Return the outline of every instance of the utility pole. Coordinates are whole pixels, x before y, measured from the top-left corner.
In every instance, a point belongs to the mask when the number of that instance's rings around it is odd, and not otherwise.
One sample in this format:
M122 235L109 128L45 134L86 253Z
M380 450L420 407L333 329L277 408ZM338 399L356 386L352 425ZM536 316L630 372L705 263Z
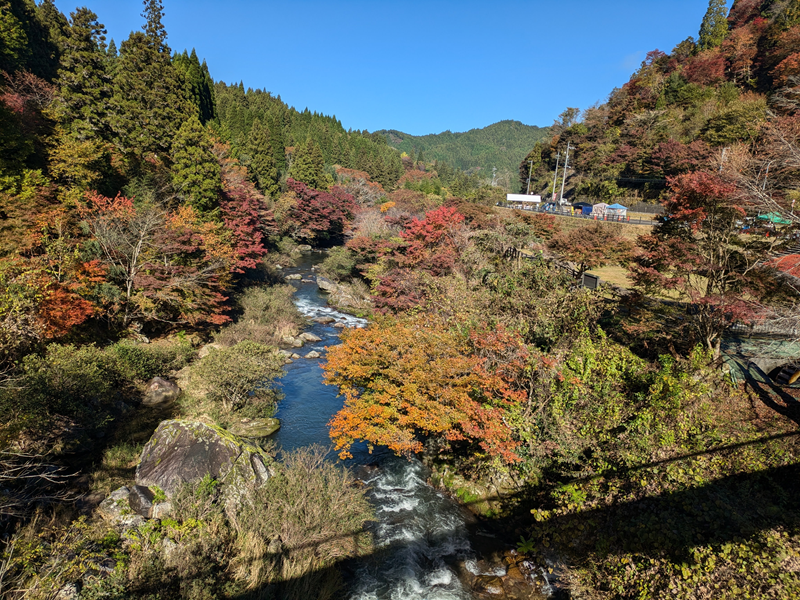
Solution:
M531 175L532 165L533 161L531 159L529 162L528 160L529 167L529 171L527 181L527 189L526 194L529 195L530 193L530 185Z
M562 181L561 191L559 199L559 205L563 204L563 197L566 178L569 158L569 151L571 147L571 142L568 142L564 167L564 175Z
M554 174L554 178L552 192L552 200L554 203L556 196L556 190L557 174L559 165L560 157L560 150L557 154L557 162Z

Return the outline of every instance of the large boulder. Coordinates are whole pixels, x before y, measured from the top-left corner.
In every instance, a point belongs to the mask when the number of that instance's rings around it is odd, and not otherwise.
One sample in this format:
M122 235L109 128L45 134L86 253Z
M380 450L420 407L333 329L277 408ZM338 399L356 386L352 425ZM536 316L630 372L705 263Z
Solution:
M160 377L154 377L147 385L145 389L145 394L142 402L144 406L155 407L167 406L174 402L181 394L181 388L175 383Z
M269 467L272 461L271 457L259 447L217 426L204 423L175 420L169 420L161 423L143 450L136 472L136 485L149 487L158 486L170 498L182 484L196 482L209 475L223 484L223 492L230 498L236 500L247 487L263 485L270 476Z
M339 288L338 284L327 278L318 275L316 278L316 282L320 290L329 293L333 293Z

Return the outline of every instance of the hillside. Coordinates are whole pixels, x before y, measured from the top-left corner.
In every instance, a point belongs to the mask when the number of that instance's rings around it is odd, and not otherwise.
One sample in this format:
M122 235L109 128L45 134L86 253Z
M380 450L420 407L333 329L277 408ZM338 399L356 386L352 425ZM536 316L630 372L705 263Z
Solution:
M477 170L490 175L494 166L500 171L506 170L512 173L516 173L519 162L536 142L546 138L550 132L550 128L525 125L518 121L504 120L484 128L471 130L461 133L454 133L448 130L443 133L415 136L394 130L383 130L376 132L385 136L391 146L409 154L413 151L417 155L422 152L425 160L429 162L435 160L444 161L465 171Z
M553 138L537 144L519 163L519 188L526 188L529 160L533 167L530 187L538 192L550 189L557 161L562 166L567 144L571 145L567 191L568 199L627 203L642 199L654 201L665 196L669 179L696 171L721 172L744 196L758 197L760 209L788 212L797 187L793 162L798 141L797 124L800 87L800 3L765 0L736 0L727 16L725 5L713 0L696 40L691 36L677 45L670 53L654 48L625 85L612 91L607 102L582 112L570 108L562 114L562 122L553 127Z

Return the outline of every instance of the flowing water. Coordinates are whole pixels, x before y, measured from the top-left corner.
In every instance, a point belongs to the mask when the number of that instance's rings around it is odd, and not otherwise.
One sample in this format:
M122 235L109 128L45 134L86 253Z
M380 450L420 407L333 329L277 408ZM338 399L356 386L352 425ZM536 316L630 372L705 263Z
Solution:
M457 600L473 598L457 575L461 564L477 575L477 564L467 531L467 517L460 507L427 484L427 469L418 461L399 458L379 447L371 455L363 444L352 448L354 458L344 463L369 486L369 498L375 510L376 522L371 525L376 547L374 555L356 566L350 592L351 600ZM276 416L281 420L281 428L274 438L280 450L286 451L313 444L330 445L327 422L343 406L335 388L323 384L320 362L324 357L326 347L339 343L339 328L314 322L307 330L323 340L304 347L300 353L305 354L314 349L322 354L322 359L300 359L287 366L280 384L285 395ZM294 301L306 317L330 317L351 327L366 326L366 321L336 311L326 306L326 299L314 283L296 281L297 293ZM308 275L312 265L321 259L315 255L287 272Z

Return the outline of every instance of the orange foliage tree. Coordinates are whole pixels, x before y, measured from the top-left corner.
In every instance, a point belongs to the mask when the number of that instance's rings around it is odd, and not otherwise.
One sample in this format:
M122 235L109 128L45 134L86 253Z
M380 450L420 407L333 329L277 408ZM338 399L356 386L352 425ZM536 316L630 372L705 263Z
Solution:
M370 447L384 445L401 455L422 451L420 436L434 437L448 445L453 442L479 446L483 454L510 463L518 462L517 442L506 418L527 396L515 383L527 364L528 352L518 335L502 329L495 331L482 330L469 333L429 316L419 315L404 319L381 318L365 329L350 330L343 335L343 343L330 349L324 370L326 383L338 386L345 399L344 407L330 421L330 435L342 458L350 457L350 447L358 440L366 441Z

